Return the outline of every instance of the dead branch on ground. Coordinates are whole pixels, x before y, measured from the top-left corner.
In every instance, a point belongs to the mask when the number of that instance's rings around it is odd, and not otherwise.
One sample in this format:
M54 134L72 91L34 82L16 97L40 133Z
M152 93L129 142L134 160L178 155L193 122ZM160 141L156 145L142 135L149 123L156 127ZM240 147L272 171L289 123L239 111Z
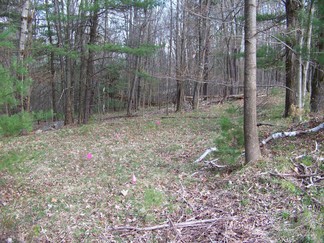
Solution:
M208 226L210 223L214 223L218 221L229 220L237 220L237 218L235 217L227 217L225 218L221 218L207 219L203 220L189 221L178 223L168 222L170 223L146 227L140 227L126 226L108 227L105 229L112 231L148 231L159 230L167 228L179 228L194 227L198 227L206 225Z
M305 130L306 131L301 131L283 132L278 132L271 135L265 139L260 143L260 146L263 146L273 139L275 139L287 137L291 137L299 135L304 134L315 132L317 132L324 128L324 123L321 123L321 124L311 129Z

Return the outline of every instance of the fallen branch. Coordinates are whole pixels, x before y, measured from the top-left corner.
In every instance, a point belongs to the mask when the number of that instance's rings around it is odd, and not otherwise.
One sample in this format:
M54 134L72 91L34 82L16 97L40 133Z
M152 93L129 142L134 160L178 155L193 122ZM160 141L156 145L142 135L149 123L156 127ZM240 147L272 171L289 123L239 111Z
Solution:
M271 135L265 139L260 143L260 146L262 146L269 142L270 140L275 139L287 137L297 136L297 135L310 133L315 132L317 132L324 128L324 123L321 123L321 124L311 129L310 129L303 131L299 131L285 132L281 132L275 133Z
M217 159L216 159L209 161L205 161L206 166L207 165L211 165L212 167L221 168L225 168L228 166L226 165L221 165L214 163L219 160Z
M186 116L182 118L195 119L217 119L220 117L214 116L199 116L201 117L197 116ZM172 116L162 116L161 119L176 119L180 117Z
M305 174L301 175L297 174L282 174L271 172L269 172L270 175L283 178L286 177L304 178L314 177L319 176L319 177L323 177L324 175L314 174Z
M213 147L208 149L193 163L198 163L202 161L208 154L214 151L217 151L217 148L215 147Z
M226 220L235 220L238 218L234 217L229 217L225 218L218 218L202 220L192 221L183 222L179 223L175 223L171 222L167 224L163 224L149 227L137 227L127 226L111 227L107 227L107 230L116 231L149 231L158 230L171 227L175 228L194 227L203 226L201 225L217 222L215 221Z

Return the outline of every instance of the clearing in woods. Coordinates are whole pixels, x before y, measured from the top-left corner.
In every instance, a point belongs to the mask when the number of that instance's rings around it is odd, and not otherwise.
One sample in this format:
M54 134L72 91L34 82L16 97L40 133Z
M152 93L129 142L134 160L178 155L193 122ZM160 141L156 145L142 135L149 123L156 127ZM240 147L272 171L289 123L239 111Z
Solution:
M242 116L242 100L204 106L200 111L174 114L166 118L162 111L145 111L142 116L131 118L112 118L113 114L100 121L79 127L66 127L60 130L12 138L0 138L0 241L25 242L208 242L269 242L273 241L288 242L320 242L324 241L323 230L323 131L294 137L272 140L262 148L263 158L257 163L241 166L242 157L232 163L219 159L215 164L228 166L222 169L203 162L193 163L207 148L216 147L215 142L221 133L220 119L226 117L241 124ZM260 140L274 132L307 129L323 123L323 117L312 117L310 122L295 124L289 119L282 119L283 95L273 91L272 95L258 98L258 114L260 122L271 123L259 127ZM217 159L217 154L210 154L205 160ZM231 144L236 142L223 139Z

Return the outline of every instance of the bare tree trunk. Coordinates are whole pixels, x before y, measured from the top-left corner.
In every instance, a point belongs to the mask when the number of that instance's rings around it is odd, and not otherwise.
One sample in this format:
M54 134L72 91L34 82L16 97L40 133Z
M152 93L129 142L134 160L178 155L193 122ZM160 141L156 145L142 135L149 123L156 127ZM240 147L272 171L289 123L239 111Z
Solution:
M135 95L136 89L136 85L138 81L138 76L137 71L139 70L140 60L139 56L131 54L128 54L128 68L129 88L127 106L127 114L128 116L132 115L133 109L136 109L136 99ZM139 46L140 42L141 34L139 30L137 29L139 28L138 23L138 11L137 7L134 7L134 8L130 10L129 22L128 45L132 48Z
M257 125L256 100L256 73L257 69L256 64L256 0L245 0L245 64L244 87L244 128L245 150L245 163L253 162L259 159L261 155L260 150L258 138Z
M287 117L291 115L293 107L297 105L296 95L297 89L297 80L298 64L298 60L295 51L297 43L296 32L297 23L298 19L298 12L301 7L300 0L287 0L285 3L286 11L287 25L287 29L289 38L287 38L286 47L286 85L287 87L286 92L285 107L285 111L284 116Z
M185 8L183 8L182 15L182 30L180 34L180 30L179 15L180 10L179 5L179 0L177 0L177 9L176 36L176 79L177 83L176 104L176 112L181 112L183 108L184 102L184 81L182 77L185 70L184 71L186 63L185 50L185 46L186 22L186 16ZM181 35L180 37L178 36Z
M319 0L317 4L318 4L319 20L320 20L319 35L317 46L318 52L319 54L318 59L319 59L316 63L316 67L314 76L312 82L311 93L311 97L310 104L312 113L313 112L324 112L324 66L323 62L324 44L324 12L323 5L324 7L324 2L323 0Z
M136 74L139 64L139 58L136 56L134 57L135 61L135 66L133 70L132 69L131 78L132 76L130 83L130 89L128 98L127 109L127 114L128 116L132 115L132 111L135 105L135 90L137 79L137 72Z
M27 54L28 32L28 27L30 7L30 0L25 0L22 5L21 20L20 28L19 45L19 51L18 58L19 62L22 67L25 67L25 59L27 58ZM21 109L22 113L26 108L24 100L25 96L24 91L22 88L20 95ZM28 77L22 73L18 73L18 77L21 82L21 87L24 87L25 85L26 80Z
M206 22L210 20L207 20L209 13L210 4L210 0L201 1L200 3L201 11L201 16L199 28L199 48L198 67L199 65L198 74L198 78L199 82L196 82L194 87L193 104L193 109L198 109L199 105L199 98L201 85L204 83L204 79L206 76L205 72L208 71L206 60L208 60L206 58L208 55L207 51L208 47L209 31L209 24Z
M310 60L310 54L312 38L312 25L313 27L312 21L314 13L314 5L313 7L314 1L311 1L309 8L309 12L307 20L307 28L306 41L305 39L306 45L306 59L303 64L302 76L303 84L302 90L304 99L303 100L303 108L304 106L306 101L305 96L306 98L307 84L311 83L310 82L309 68Z
M68 58L67 56L65 61L62 55L60 55L61 78L61 79L63 83L64 105L64 109L65 119L64 121L65 125L73 123L72 107L71 94L71 71L72 73L71 65L71 61L69 57ZM54 11L57 17L57 19L55 23L56 33L57 31L57 37L58 47L63 49L65 45L69 43L69 39L64 38L66 39L63 42L63 32L64 30L62 24L61 14L62 14L60 10L60 3L58 0L54 0ZM66 26L65 29L65 35L69 34L68 26Z
M89 49L87 64L86 85L85 96L84 117L83 122L84 124L88 123L92 110L92 106L94 97L95 89L95 79L94 60L95 54L93 50ZM99 8L98 4L98 0L94 0L94 11L92 14L91 19L90 34L89 44L92 45L96 44L97 31L99 18L98 17Z
M56 88L55 71L54 60L55 54L54 56L54 51L51 51L50 56L50 63L51 81L51 90L52 106L53 116L53 120L56 120L57 112L57 108L56 101L57 103L56 96ZM46 6L47 4L46 11L46 12L47 31L48 31L50 45L52 46L54 45L50 23L49 17L48 8L49 5L48 0L46 0Z
M172 0L170 0L170 30L169 47L169 55L168 66L169 64L168 71L168 75L166 89L167 89L166 94L167 94L166 101L167 105L166 110L166 115L169 115L169 101L170 103L169 91L170 81L172 73L172 57L173 39L173 11Z
M66 90L65 95L65 124L71 124L74 122L73 113L73 98L72 91L73 93L72 78L72 74L73 70L71 57L70 57L66 55L66 60L65 64L66 66L65 70L66 74L65 85ZM70 16L71 6L71 0L66 1L67 17L67 21L65 29L65 37L64 46L68 46L71 51L72 49L72 40L68 37L70 37L71 29L72 29ZM63 5L62 8L63 10Z

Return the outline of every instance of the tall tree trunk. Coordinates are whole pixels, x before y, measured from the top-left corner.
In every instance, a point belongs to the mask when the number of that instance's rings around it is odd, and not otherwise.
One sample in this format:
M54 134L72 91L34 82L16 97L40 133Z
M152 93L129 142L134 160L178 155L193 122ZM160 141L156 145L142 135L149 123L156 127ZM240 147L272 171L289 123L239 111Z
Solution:
M87 64L86 84L85 97L84 116L83 123L86 124L88 123L92 110L92 106L94 97L95 89L95 79L94 60L95 54L93 50L89 49ZM98 20L99 20L98 16L99 8L98 4L98 0L94 0L94 11L91 17L90 22L91 23L90 30L90 34L89 45L94 45L96 44L96 40L98 24Z
M66 70L68 67L67 60L64 60L64 59L63 55L60 55L61 82L63 83L63 89L62 91L64 99L64 109L65 121L64 121L66 125L71 123L71 115L68 109L67 108L67 97L69 97L68 90L67 82L68 78L67 73L71 71L72 70ZM54 12L57 17L55 21L55 25L57 36L57 46L60 48L64 48L65 42L64 44L63 37L63 33L64 29L63 28L60 7L60 3L58 0L54 0Z
M295 52L296 51L297 41L296 31L298 20L298 13L301 7L301 4L299 0L287 0L285 3L286 12L287 28L287 34L288 36L286 44L286 68L285 66L286 72L286 84L287 88L286 90L285 107L285 111L284 116L287 117L292 114L293 106L297 106L297 102L296 95L297 91L298 65L298 59Z
M311 94L310 106L312 112L324 112L324 53L324 6L324 0L318 0L318 13L320 22L319 31L319 36L317 46L318 52L319 54L318 59L316 62L316 67L314 76L312 81Z
M307 87L310 82L309 68L310 60L310 55L312 39L312 35L313 21L312 21L314 13L314 0L312 0L310 3L308 16L307 21L307 33L305 38L306 40L305 39L306 46L305 44L306 54L306 59L303 63L302 77L303 83L302 92L303 90L303 98L304 96L303 102L304 100L303 106L305 105L306 99L305 100L306 95Z
M50 63L51 81L51 94L52 106L53 116L53 120L56 120L57 114L57 108L56 101L57 103L56 96L56 86L55 73L54 58L55 56L54 51L51 51L50 54ZM46 15L47 29L49 37L49 41L51 46L55 46L54 45L51 28L49 16L49 5L48 0L46 0Z
M169 115L169 105L170 99L169 94L170 88L169 90L171 78L172 72L172 57L173 39L173 11L172 0L170 0L170 30L169 47L169 52L168 69L168 75L166 89L167 89L166 94L167 94L166 99L167 104L166 111L166 115Z
M177 0L177 9L176 36L176 79L177 83L176 104L176 112L181 112L183 108L184 104L184 84L183 75L185 71L186 59L185 51L185 46L186 24L187 26L186 19L186 12L185 8L183 8L182 15L182 30L180 34L180 26L179 19L180 7L179 0ZM184 0L184 5L186 4L185 1L187 0Z
M194 89L193 102L193 109L198 109L199 105L199 98L201 85L204 83L204 79L206 78L206 71L208 71L207 65L206 60L207 62L208 51L207 53L208 48L209 30L209 24L207 23L208 19L210 4L210 0L200 0L200 5L201 9L200 13L201 17L200 16L199 33L199 46L198 51L199 49L198 65L199 69L198 70L198 79L199 81L195 83Z
M22 68L27 68L25 64L25 59L26 59L28 55L27 54L28 32L28 27L30 7L30 0L25 0L22 5L21 20L20 28L19 45L19 52L18 56L19 64L20 64ZM26 110L24 88L26 85L26 80L28 77L24 73L18 72L18 77L21 83L21 87L23 87L20 94L21 110L22 111Z
M136 85L138 80L138 76L137 72L139 68L140 63L140 59L138 55L128 54L128 70L129 88L127 106L127 116L131 116L134 109L136 109L136 99L135 95L136 89ZM132 48L138 47L140 43L140 39L141 35L139 30L138 29L138 11L137 7L133 7L130 11L129 22L128 45Z
M67 54L65 57L66 60L65 63L66 66L65 71L66 72L65 77L65 88L66 90L64 94L65 94L65 108L64 106L65 119L64 121L65 125L71 124L74 122L73 113L73 96L72 75L73 71L72 60ZM70 14L71 14L71 0L67 0L66 5L67 17L65 31L65 35L64 46L69 48L71 51L73 47L72 40L71 38L70 40L70 35L72 30ZM64 9L63 6L63 1L62 4L62 9Z
M257 125L256 100L256 73L257 69L256 62L256 0L245 0L245 61L244 84L244 128L245 150L245 163L252 162L258 160L261 156L258 138Z
M135 105L135 89L137 81L137 71L139 64L139 57L136 56L132 58L136 60L133 62L135 62L133 70L130 70L131 73L130 88L127 105L127 115L130 116L132 115L132 112Z

